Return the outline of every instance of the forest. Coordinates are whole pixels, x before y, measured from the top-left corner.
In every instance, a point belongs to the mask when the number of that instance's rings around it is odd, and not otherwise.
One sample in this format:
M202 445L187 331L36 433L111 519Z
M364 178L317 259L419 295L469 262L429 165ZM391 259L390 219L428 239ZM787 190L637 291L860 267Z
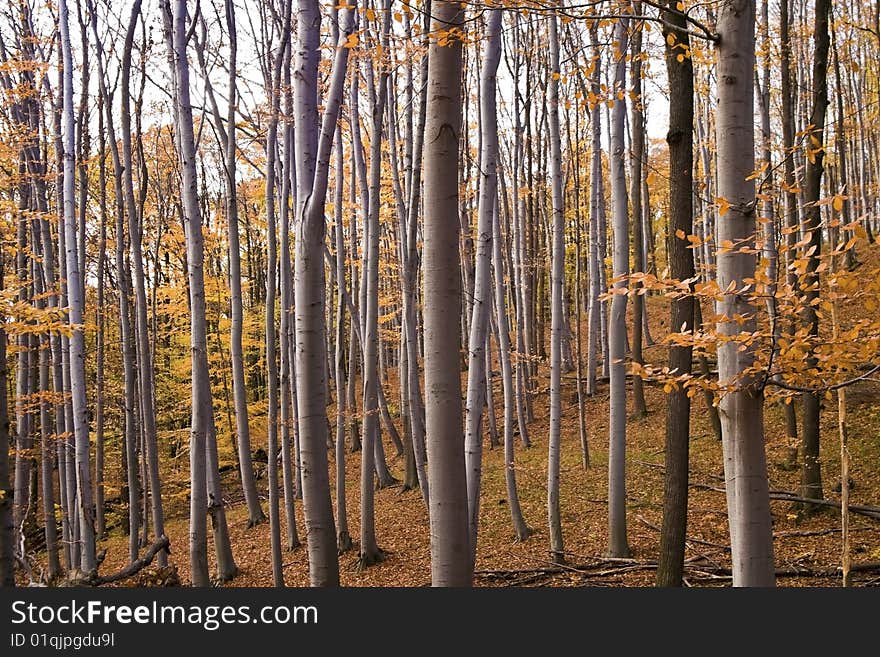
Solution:
M0 17L0 586L59 586L363 586L868 587L880 579L880 1L833 0L359 0L9 0Z

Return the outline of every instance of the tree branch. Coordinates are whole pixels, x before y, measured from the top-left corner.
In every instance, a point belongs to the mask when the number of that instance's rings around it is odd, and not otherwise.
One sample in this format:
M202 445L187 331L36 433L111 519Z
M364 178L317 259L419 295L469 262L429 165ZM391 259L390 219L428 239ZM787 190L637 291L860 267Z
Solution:
M877 364L862 374L847 380L834 384L828 386L812 387L799 386L786 383L783 381L772 378L766 380L764 385L770 385L795 392L816 393L828 391L832 391L852 385L860 381L867 379L880 370L880 364Z

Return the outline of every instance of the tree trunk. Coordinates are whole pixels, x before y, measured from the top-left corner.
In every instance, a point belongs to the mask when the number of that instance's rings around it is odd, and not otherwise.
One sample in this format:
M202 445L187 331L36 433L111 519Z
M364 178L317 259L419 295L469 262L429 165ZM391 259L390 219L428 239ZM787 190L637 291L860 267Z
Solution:
M556 15L548 17L550 41L549 46L550 63L549 102L550 174L552 202L551 311L550 393L548 453L547 506L551 555L554 562L561 563L565 561L559 498L562 412L561 387L562 363L561 353L564 328L563 303L564 299L565 251L564 236L565 226L561 153L561 139L559 121L559 82L560 76L558 28Z
M121 122L125 202L131 249L131 260L134 266L135 318L135 342L138 360L138 376L141 426L143 430L148 463L149 487L152 493L152 515L156 539L164 535L164 521L161 497L161 487L156 439L154 375L150 346L143 250L143 228L136 205L133 186L133 170L130 109L129 77L131 68L131 55L133 39L140 12L141 0L136 0L133 5L125 39L121 66L122 72ZM167 550L161 550L156 557L159 567L167 566Z
M824 130L828 100L827 69L830 44L829 23L831 0L816 0L815 6L814 45L814 56L812 78L812 99L813 105L809 123L812 127L807 145L807 160L805 176L804 213L802 231L808 240L804 256L807 260L803 283L805 291L801 317L809 332L811 347L805 363L808 370L817 368L819 363L818 356L812 349L819 344L819 317L818 308L820 276L818 270L822 244L822 227L821 208L817 203L821 195L821 188L824 169ZM823 496L820 460L820 393L803 393L802 398L803 410L802 463L800 491L802 497L821 500ZM806 514L817 511L816 505L805 504L802 509Z
M335 375L337 406L337 419L335 453L336 467L336 509L337 549L340 554L352 548L352 540L348 530L346 495L345 448L346 396L346 378L344 358L344 349L345 309L344 305L345 283L345 247L343 223L344 165L343 143L341 125L337 124L336 133L336 174L334 199L335 209L335 232L337 299L335 361ZM349 343L349 359L354 357L354 345Z
M7 390L7 378L8 374L6 352L7 337L4 327L5 321L0 323L0 490L2 494L0 498L0 587L15 587L14 571L15 535L13 520L13 490L10 480L9 453L9 424ZM0 287L4 286L4 254L0 251Z
M248 512L248 528L266 521L266 517L261 507L255 481L252 459L242 342L243 326L243 311L236 169L237 155L236 130L237 66L237 37L235 13L235 6L232 0L224 0L226 19L230 42L229 69L229 94L227 124L227 137L225 145L225 169L227 188L227 229L229 245L229 271L231 311L230 346L238 455L242 487Z
M83 322L83 313L85 301L77 244L77 232L74 189L75 177L73 94L73 62L69 30L67 1L59 0L59 23L64 69L62 97L63 101L63 166L64 176L63 201L64 225L66 241L67 280L69 308L69 322L72 332L70 339L71 384L76 472L81 549L81 569L88 574L96 569L94 522L94 512L92 502L88 409L86 394L85 349Z
M193 582L194 586L209 586L206 514L209 510L209 484L210 489L215 546L218 551L218 574L221 579L231 577L234 572L234 563L221 563L219 557L227 552L221 542L228 539L222 505L222 497L218 500L217 489L212 484L216 477L215 471L209 474L207 468L216 469L213 406L208 365L204 273L204 241L195 165L196 157L188 62L186 54L186 0L176 0L172 11L169 0L163 0L167 29L171 29L169 55L174 64L177 148L182 180L181 193L186 232L186 245L191 321L190 340L192 359L192 403L190 445L190 471L191 481L190 504L190 553Z
M38 380L36 389L39 400L39 415L41 466L40 479L44 521L44 537L46 542L47 576L51 582L61 574L61 566L58 551L53 474L53 455L55 451L52 447L50 433L52 424L50 417L50 400L51 390L49 382L49 336L42 333L39 337L37 354L30 354L38 358ZM37 309L42 310L46 308L46 296L43 267L40 261L33 259L32 264L34 291L34 301ZM32 222L32 237L35 248L36 255L40 257L39 222Z
M604 206L604 197L599 193L602 189L601 113L600 101L596 99L590 109L591 121L590 205L588 274L589 282L587 369L587 395L595 395L598 370L598 361L601 349L601 315L604 311L603 304L600 300L602 277L601 272L605 266L600 253L600 243L604 242L605 236L600 230L599 214ZM597 96L600 92L601 70L601 55L598 44L598 27L594 21L589 28L593 50L593 74L591 84L591 92Z
M381 70L378 91L370 90L372 105L372 132L370 138L369 201L365 226L367 237L364 247L366 252L366 308L364 339L364 368L363 372L364 400L364 422L361 479L361 525L360 566L365 567L383 560L383 555L377 544L375 533L374 490L374 472L385 470L384 458L380 458L381 438L379 422L378 388L381 384L379 374L379 261L380 223L381 149L389 71L387 60L387 44L390 27L390 0L384 0L381 15L381 48L383 52L380 65Z
M349 50L345 45L353 29L353 8L349 9L343 21L330 77L330 87L324 100L325 110L319 132L317 108L319 38L320 12L316 0L301 2L298 12L298 45L295 71L295 123L297 187L297 213L295 246L296 368L298 379L298 423L301 439L303 497L309 557L310 581L313 586L336 586L339 582L339 565L336 544L336 531L330 492L327 453L328 436L326 366L325 284L323 262L325 226L324 207L327 189L330 154L342 97Z
M490 269L492 254L493 217L497 203L498 130L496 101L497 71L501 56L501 9L494 9L489 14L486 27L486 41L480 78L480 115L481 135L479 198L472 316L470 324L468 378L466 405L465 441L470 549L471 562L475 560L479 520L482 461L482 418L486 395L486 356L488 341L489 314L492 306Z
M726 293L718 305L718 331L722 339L718 346L719 382L725 392L720 406L734 586L773 586L775 582L771 522L763 425L763 395L754 377L747 372L755 360L754 345L743 346L734 338L756 331L755 308L744 294ZM754 110L753 81L755 58L755 4L753 0L728 0L722 4L717 25L720 40L718 44L718 105L716 127L719 196L727 201L729 209L718 225L718 243L754 244L756 227L755 208L756 203L754 179L749 180L754 169ZM756 274L755 254L732 249L721 249L717 257L718 283L721 290L741 290ZM748 318L741 325L732 319L736 316Z
M635 271L644 272L645 268L643 224L641 219L643 211L642 190L642 177L645 130L643 108L645 100L642 93L642 25L638 24L634 29L631 41L632 60L631 69L633 101L631 106L630 181L630 195L632 210L633 259ZM644 363L642 351L643 341L643 318L646 313L644 295L637 292L641 285L637 282L630 286L635 293L633 297L633 310L631 356L633 362L640 365ZM633 376L633 416L639 418L646 417L647 411L642 380L640 376ZM637 0L633 4L633 12L637 15L642 14L642 3ZM672 331L679 330L680 325L672 324Z
M667 137L669 152L669 219L670 229L669 254L670 276L678 282L695 278L693 254L686 237L693 233L693 140L694 106L693 63L691 57L677 58L683 52L689 52L690 44L685 18L676 11L664 10L663 19L674 28L664 28L667 75L669 82L669 126ZM666 437L663 518L660 541L660 555L656 581L658 586L682 586L687 518L690 424L690 398L686 387L677 385L667 395ZM686 333L694 329L694 296L682 295L671 301L670 330L675 333ZM691 373L693 349L691 345L671 343L669 349L669 369L673 377Z
M626 316L627 296L625 292L629 270L629 228L628 201L624 165L624 129L626 110L625 100L615 96L610 122L610 174L612 210L613 259L614 293L611 303L611 316L608 327L610 396L609 427L608 554L614 557L626 557L630 556L626 528L626 491L625 468L626 432L626 366L624 361L626 348ZM626 92L626 63L625 59L629 20L621 17L615 27L616 46L613 90Z
M104 294L107 234L106 138L104 129L103 96L98 99L99 143L99 205L100 227L97 268L97 297L95 322L97 326L96 347L96 385L95 408L96 441L95 454L95 496L96 518L96 537L99 541L106 536L104 471L105 449L104 431L105 425L105 402L104 398L105 386L104 360L105 354L105 299Z
M278 437L279 385L278 364L276 356L277 346L277 333L275 320L276 286L278 262L277 247L277 221L275 211L275 197L277 162L277 133L281 88L281 69L291 25L291 1L284 2L284 15L282 26L283 37L273 63L271 109L266 142L267 161L266 168L267 271L266 276L265 321L268 399L267 450L267 459L270 535L272 554L273 582L275 586L283 586L280 529L280 512L278 486Z
M30 416L27 410L29 404L28 393L28 355L30 348L30 334L20 332L16 339L17 356L14 398L15 416L15 435L14 446L15 450L13 512L13 520L16 534L15 538L17 545L24 545L25 526L30 514L29 505L29 486L32 463L30 452L33 447L33 439L30 429ZM18 301L23 304L27 304L33 295L28 291L30 274L27 258L28 245L26 212L30 210L30 190L26 195L22 195L19 205L20 216L18 220L16 261L18 293Z
M405 321L407 359L409 367L408 380L408 398L416 473L423 498L427 506L429 499L429 485L426 467L425 420L425 411L419 373L419 362L420 358L417 311L417 281L419 261L417 242L419 209L421 197L423 153L427 110L427 84L419 94L419 111L418 120L414 127L411 162L411 172L409 178L405 252L407 256L403 276L404 289L403 310ZM420 63L421 81L427 81L428 61L427 47ZM424 27L429 28L431 0L425 1ZM423 36L426 46L429 38L429 29L424 29Z
M458 161L461 120L461 90L462 44L459 37L449 34L448 28L463 29L464 10L458 4L442 0L435 0L432 7L434 31L429 48L428 92L424 172L424 298L432 301L424 306L426 428L429 469L432 582L433 586L471 586L473 573L469 556L468 510L462 427L461 384L458 354L460 349L460 325L461 283L459 267L459 222L449 218L458 215Z
M286 47L282 60L283 78L282 85L285 97L282 146L284 159L282 169L283 175L280 200L279 278L280 282L279 296L280 300L280 395L281 451L286 529L287 551L300 547L297 531L294 500L301 487L296 485L297 474L302 474L298 463L294 462L299 451L295 446L298 434L296 423L296 409L298 405L296 382L296 373L293 355L293 305L292 272L290 256L290 215L292 186L295 182L294 166L296 145L294 140L293 111L293 98L291 86L290 63L291 49Z

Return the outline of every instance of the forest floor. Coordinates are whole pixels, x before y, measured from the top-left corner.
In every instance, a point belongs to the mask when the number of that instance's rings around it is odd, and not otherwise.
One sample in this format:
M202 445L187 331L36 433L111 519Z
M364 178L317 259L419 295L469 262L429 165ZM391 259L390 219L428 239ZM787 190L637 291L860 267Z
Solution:
M607 522L607 394L599 393L588 405L591 468L582 468L576 420L564 424L561 470L561 509L567 564L559 569L551 562L546 517L546 450L548 423L540 397L535 402L536 419L531 428L532 448L517 448L516 469L523 514L534 532L525 542L515 542L506 498L502 449L485 450L479 544L475 580L476 585L649 586L654 583L662 510L665 403L661 387L645 386L649 412L645 419L632 419L628 424L627 471L628 535L634 562L626 564L605 561ZM386 560L365 570L358 570L359 456L347 455L347 498L350 530L356 547L340 556L341 584L348 586L423 586L430 584L429 520L420 492L386 488L376 492L376 533ZM697 397L693 410L686 578L691 585L729 585L730 552L720 443L714 438L703 401ZM787 574L778 578L779 586L840 586L841 577L836 571L841 562L840 510L833 508L802 520L791 502L775 500L771 501L776 567ZM861 383L849 396L852 504L875 504L880 497L880 435L880 409L876 405L880 383ZM227 514L234 554L241 572L230 586L272 586L268 523L247 529L247 512L242 502L231 503ZM786 466L788 442L780 409L767 408L767 453L771 490L798 491L800 472ZM880 522L851 514L852 563L880 562ZM839 498L829 490L840 480L835 410L823 413L823 471L827 499ZM188 523L186 516L169 518L166 528L173 550L171 559L184 583L189 582ZM304 546L283 555L285 583L290 586L308 586L308 557ZM121 533L100 543L108 552L101 572L112 572L126 565L127 540ZM880 585L880 571L853 573L853 585ZM388 463L396 476L402 477L402 456ZM300 538L304 533L301 501L296 502ZM810 571L801 576L792 574L798 570Z
M567 564L557 567L550 560L546 510L548 370L541 366L534 404L535 420L530 426L531 448L523 448L517 435L516 472L523 514L534 532L525 542L515 542L505 490L502 448L484 450L483 487L475 584L482 586L653 586L659 547L664 477L665 397L662 386L645 384L648 416L629 419L626 455L628 532L632 562L605 560L607 525L608 385L600 385L597 394L587 400L586 412L591 468L582 468L574 374L564 376L561 475L561 511ZM358 569L360 454L346 453L348 519L355 547L340 556L341 583L346 586L425 586L430 584L429 528L425 504L419 490L402 492L399 486L377 490L375 503L376 533L385 561L366 569ZM692 399L689 503L685 578L688 586L730 586L729 537L720 442L714 437L702 393ZM771 501L778 586L841 586L841 518L839 505L803 519L791 501L775 498ZM848 438L851 457L851 504L879 504L880 488L880 382L868 380L848 388ZM227 586L272 586L268 523L249 528L234 468L225 474L231 543L241 573ZM800 470L788 464L790 452L781 405L765 405L765 437L771 490L798 493ZM852 572L854 586L880 585L880 521L850 513L852 563L872 566ZM187 458L180 458L175 465L180 483L176 503L170 503L166 530L172 545L171 559L183 584L190 582L185 494ZM821 457L825 499L839 501L840 452L836 400L823 404ZM290 586L308 586L308 558L305 546L283 554L285 583ZM127 540L118 529L99 545L108 551L101 571L108 574L126 565ZM661 323L669 315L663 297L649 297L652 334L658 341L665 331ZM396 477L403 479L403 458L386 442L389 465ZM664 363L665 346L648 347L646 360ZM253 417L255 447L265 435L265 418ZM495 377L495 399L499 431L502 427L500 377ZM864 271L876 271L880 247L873 247ZM299 500L296 509L299 537L304 540L303 510ZM262 494L266 492L265 476L257 482ZM331 474L336 471L331 450Z

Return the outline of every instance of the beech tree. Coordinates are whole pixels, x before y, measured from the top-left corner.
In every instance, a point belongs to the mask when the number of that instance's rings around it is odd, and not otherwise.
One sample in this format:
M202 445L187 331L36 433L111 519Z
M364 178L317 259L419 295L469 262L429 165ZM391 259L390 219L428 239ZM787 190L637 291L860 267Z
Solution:
M552 317L550 367L550 433L548 441L548 496L547 501L551 551L554 561L564 562L564 551L560 512L559 487L560 470L562 345L564 325L563 311L564 277L564 213L562 189L561 152L559 118L559 43L556 17L552 15L549 19L550 48L549 125L551 148L550 167L552 194L553 225L551 285L551 311Z
M620 17L615 27L614 98L611 113L610 170L612 213L613 256L614 294L611 303L611 316L608 329L610 386L609 421L609 464L608 553L615 557L628 557L630 553L627 539L625 461L626 437L625 345L627 340L626 327L626 311L627 301L625 277L629 274L629 233L628 196L625 177L624 150L624 134L626 105L621 93L626 87L626 57L628 38L629 18Z
M424 198L423 297L439 301L424 308L424 343L427 457L432 466L429 470L432 585L437 586L471 586L473 567L469 555L468 510L462 424L461 385L458 359L450 356L460 351L459 313L449 311L461 305L461 284L459 270L459 223L448 218L458 214L458 144L461 125L461 85L463 12L460 5L442 0L432 2L432 29L428 59L424 178Z
M298 413L303 469L303 495L309 555L310 577L313 586L333 586L339 583L339 568L336 547L336 532L330 495L327 456L328 427L326 405L326 387L325 294L323 259L325 224L324 211L331 149L343 93L343 87L349 52L348 40L354 29L354 7L350 7L343 20L331 72L331 81L319 130L317 106L318 43L311 28L319 19L317 1L301 5L298 14L299 48L297 54L295 95L297 155L297 215L295 248L296 366L304 394L299 398Z
M737 337L756 328L755 308L745 295L738 293L755 276L756 260L753 250L722 247L717 254L719 288L725 291L718 307L719 321L718 367L720 385L732 387L722 396L720 404L724 458L724 468L733 565L734 586L771 586L775 583L768 482L764 438L762 393L755 376L748 373L755 359L754 344L742 349ZM754 92L753 79L755 35L755 2L726 1L721 6L718 18L718 74L716 132L718 168L718 195L730 206L718 227L718 244L754 244L756 229L756 201L754 177ZM746 318L741 324L734 316Z
M465 425L469 528L471 544L471 559L475 558L479 519L483 435L481 422L486 394L485 378L487 366L486 351L489 335L488 330L492 299L492 291L490 267L493 256L493 219L497 210L498 178L498 135L496 101L496 77L501 55L501 10L490 11L486 27L487 35L481 75L481 139L480 168L481 174L473 308L468 346L468 378Z
M62 92L63 160L63 211L66 246L66 269L69 306L69 321L72 332L70 340L70 370L75 450L77 507L78 511L81 569L88 573L96 568L96 555L92 498L88 416L85 370L85 345L83 328L84 294L77 241L77 226L75 214L75 177L73 87L73 60L69 30L69 18L66 0L59 0L59 25L64 72Z
M219 488L212 396L208 366L204 271L204 242L201 212L198 196L195 137L190 96L189 65L187 59L187 13L185 0L177 0L173 6L167 0L163 1L169 59L174 63L173 73L176 122L178 127L176 144L182 179L181 192L185 220L191 320L190 334L192 359L192 407L190 453L191 484L190 545L193 585L209 586L207 551L207 512L211 513L217 561L217 574L221 581L232 578L237 570L230 547L222 494Z

